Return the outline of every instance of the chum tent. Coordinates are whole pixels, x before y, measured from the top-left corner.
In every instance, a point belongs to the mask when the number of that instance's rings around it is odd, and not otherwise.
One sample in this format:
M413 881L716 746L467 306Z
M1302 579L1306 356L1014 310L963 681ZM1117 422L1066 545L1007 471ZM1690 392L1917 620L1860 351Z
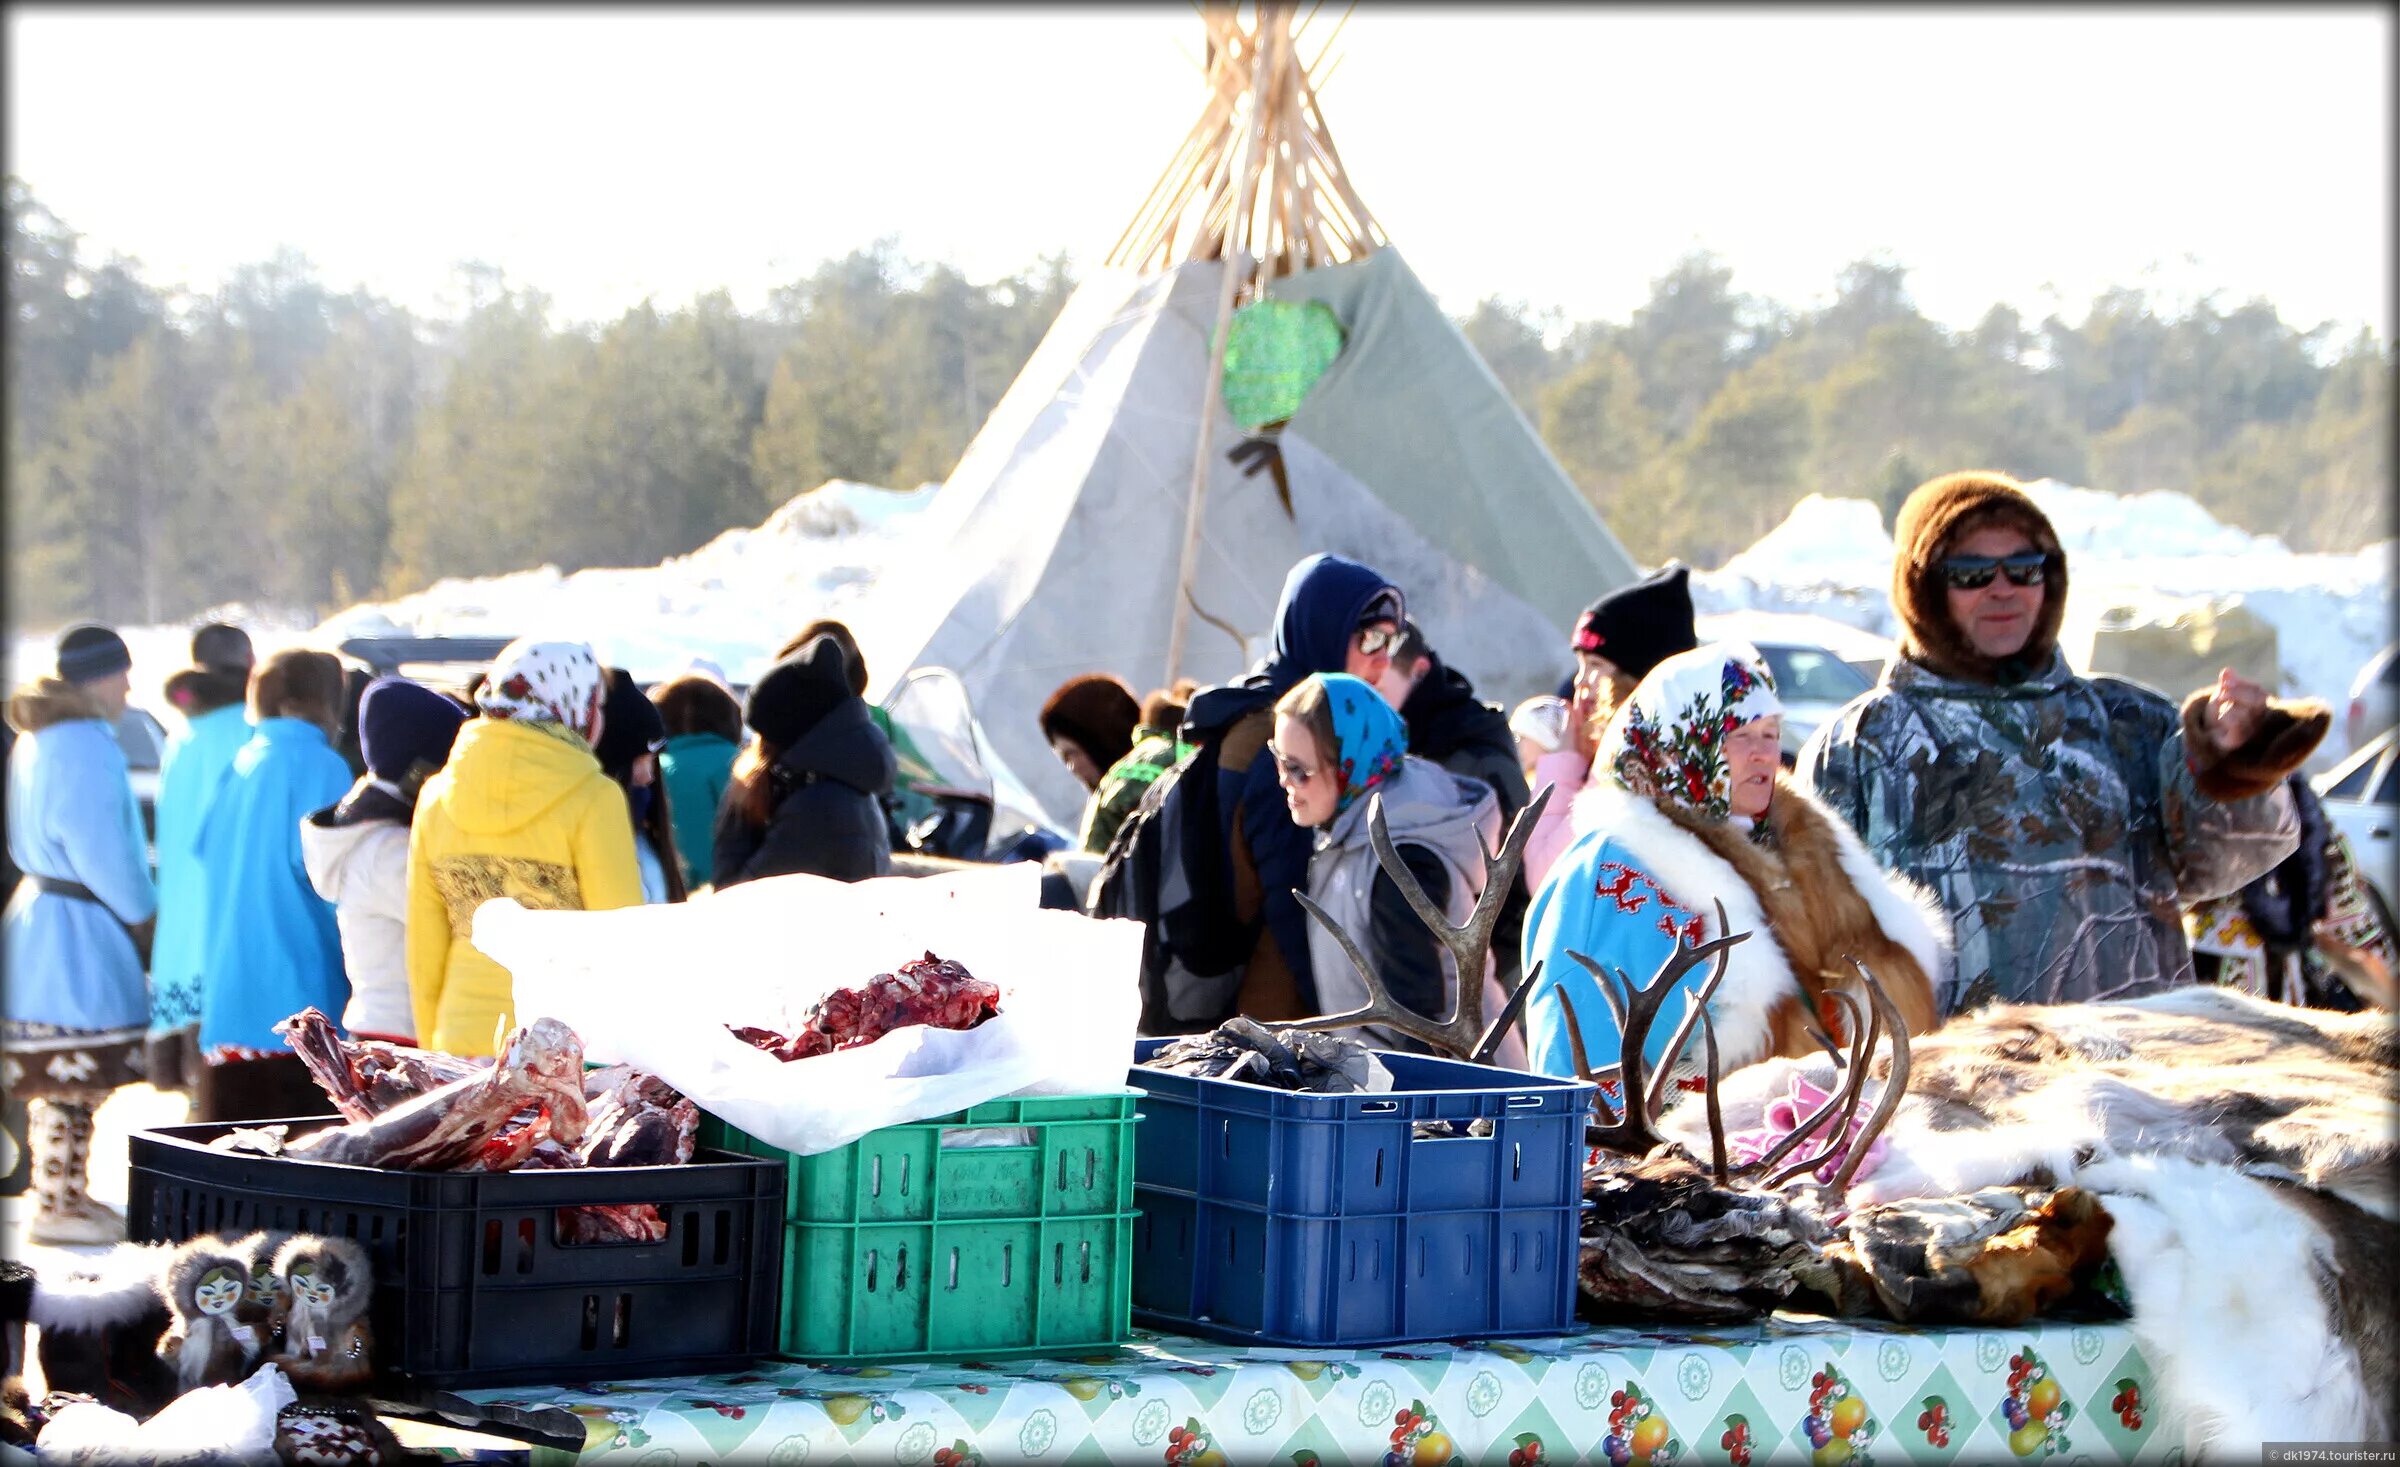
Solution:
M1042 740L1034 715L1059 681L1082 672L1113 671L1141 694L1184 674L1206 684L1236 677L1267 647L1276 597L1293 562L1322 550L1368 562L1400 585L1433 646L1497 703L1552 690L1567 666L1566 629L1581 605L1637 575L1633 562L1350 189L1317 109L1311 75L1294 46L1288 7L1263 5L1247 27L1232 11L1209 10L1209 103L1106 266L1081 283L924 514L917 575L865 595L850 619L873 670L944 666L962 678L992 751L1061 824L1070 826L1084 796ZM1339 327L1339 348L1280 422L1244 426L1225 403L1226 349L1236 306L1320 303Z

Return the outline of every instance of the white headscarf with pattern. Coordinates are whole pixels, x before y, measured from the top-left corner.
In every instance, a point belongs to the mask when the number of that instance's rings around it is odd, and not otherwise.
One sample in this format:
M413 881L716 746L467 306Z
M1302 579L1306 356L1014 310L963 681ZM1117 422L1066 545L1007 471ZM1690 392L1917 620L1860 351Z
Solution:
M521 639L508 645L493 661L484 684L476 693L477 706L485 716L503 720L558 724L590 743L594 737L605 687L601 662L589 645L575 642L546 642Z

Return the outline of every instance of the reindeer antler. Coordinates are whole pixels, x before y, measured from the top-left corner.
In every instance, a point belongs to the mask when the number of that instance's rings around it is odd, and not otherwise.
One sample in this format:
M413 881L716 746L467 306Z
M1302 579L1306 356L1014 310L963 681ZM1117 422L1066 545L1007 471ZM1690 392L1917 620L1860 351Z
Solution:
M1847 1059L1845 1081L1790 1132L1755 1160L1730 1170L1726 1167L1722 1114L1715 1101L1717 1077L1712 1045L1709 1074L1708 1113L1717 1182L1757 1177L1771 1189L1818 1170L1839 1153L1843 1158L1827 1184L1837 1196L1845 1189L1905 1095L1910 1069L1910 1052L1905 1020L1881 983L1862 961L1852 958L1868 1000L1865 1010L1849 992L1831 991L1827 995L1844 1006L1851 1018L1851 1031L1856 1037ZM1848 1134L1862 1096L1870 1057L1884 1034L1888 1033L1892 1059L1884 1089L1855 1138ZM1833 1122L1817 1152L1803 1161L1776 1166L1829 1121Z
M1463 923L1453 925L1407 869L1389 833L1381 793L1371 795L1368 816L1370 841L1380 867L1455 961L1458 993L1448 1018L1436 1022L1394 999L1356 942L1302 891L1293 894L1303 909L1332 935L1361 977L1370 993L1367 1006L1347 1012L1301 1020L1291 1027L1320 1031L1376 1024L1475 1063L1487 1062L1509 1025L1517 1020L1540 972L1539 963L1519 981L1488 1026L1482 1017L1484 973L1495 925L1522 866L1523 853L1553 789L1547 785L1515 816L1496 851L1476 841L1485 866L1485 883L1473 909Z
M1670 1088L1673 1065L1690 1036L1693 1026L1704 1022L1707 1006L1726 973L1725 952L1751 935L1743 931L1692 944L1678 934L1675 947L1648 984L1637 989L1621 969L1605 969L1589 956L1571 950L1568 955L1592 975L1617 1022L1620 1036L1620 1063L1615 1067L1621 1096L1615 1114L1589 1128L1591 1143L1640 1156L1664 1141L1654 1128ZM1660 1010L1684 973L1713 958L1716 968L1702 984L1664 1053L1664 1062L1652 1076L1646 1056L1647 1039ZM1559 995L1577 1074L1588 1081L1603 1078L1591 1069L1572 1001L1562 989ZM1714 1055L1713 1025L1703 1030L1709 1054ZM1722 903L1717 906L1720 932L1727 923Z

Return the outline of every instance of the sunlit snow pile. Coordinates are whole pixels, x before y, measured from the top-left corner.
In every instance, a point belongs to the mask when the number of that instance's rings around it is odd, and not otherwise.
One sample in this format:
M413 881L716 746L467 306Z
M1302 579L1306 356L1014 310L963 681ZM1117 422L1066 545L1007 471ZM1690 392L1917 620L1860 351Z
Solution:
M813 616L843 613L866 587L924 574L909 548L939 528L938 485L903 493L838 481L788 503L755 529L729 531L697 550L654 567L563 573L548 567L479 580L447 580L399 600L352 607L313 629L244 616L263 652L297 643L325 646L359 635L555 635L590 640L605 659L648 679L671 674L695 656L712 660L738 682L755 675L780 643ZM2097 617L2167 620L2196 606L2241 604L2276 627L2286 692L2342 700L2359 665L2389 639L2390 542L2347 554L2295 554L2278 540L2222 525L2184 495L2163 493L2120 496L2043 481L2030 488L2065 540L2074 585L2063 640L2072 659L2086 654ZM1777 528L1717 570L1694 575L1694 600L1699 613L1786 613L1773 624L1786 632L1817 616L1887 638L1895 634L1887 593L1892 545L1876 505L1811 495ZM157 687L185 658L187 627L131 628L137 700L158 708ZM12 642L13 679L48 665L51 633ZM1034 710L978 710L980 718L1031 717ZM1114 572L1151 577L1169 569L1134 565Z

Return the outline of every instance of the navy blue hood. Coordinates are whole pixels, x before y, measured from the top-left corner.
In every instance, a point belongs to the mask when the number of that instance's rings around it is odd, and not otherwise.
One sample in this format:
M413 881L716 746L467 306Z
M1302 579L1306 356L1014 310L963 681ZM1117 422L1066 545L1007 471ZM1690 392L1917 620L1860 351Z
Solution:
M1200 693L1191 701L1184 726L1187 739L1223 727L1251 710L1273 700L1311 674L1344 671L1351 637L1375 602L1388 597L1392 621L1398 622L1406 613L1401 591L1372 568L1334 554L1316 553L1301 559L1289 571L1278 604L1276 628L1270 653L1240 681Z

